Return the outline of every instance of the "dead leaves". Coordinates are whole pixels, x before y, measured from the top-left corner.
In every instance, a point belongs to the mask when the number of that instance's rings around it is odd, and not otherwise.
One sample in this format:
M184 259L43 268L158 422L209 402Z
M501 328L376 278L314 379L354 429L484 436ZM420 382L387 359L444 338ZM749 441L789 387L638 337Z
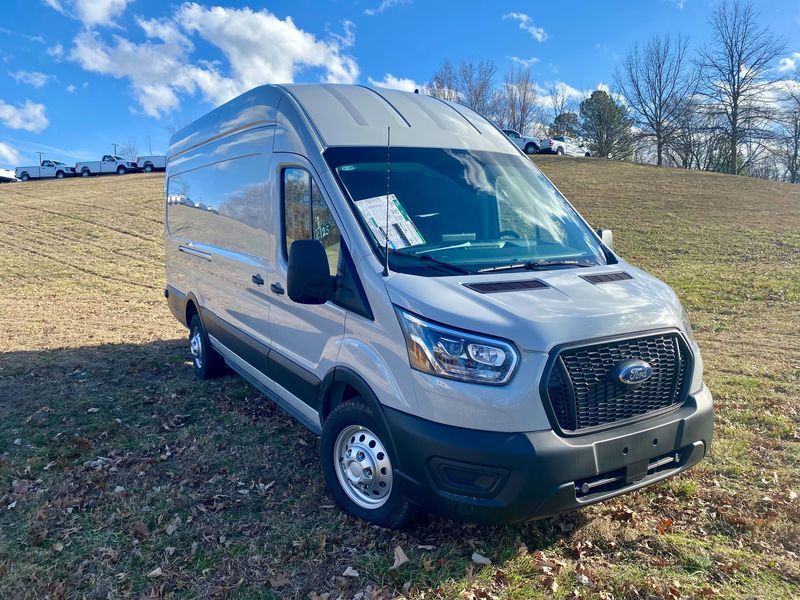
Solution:
M144 521L140 521L135 523L132 529L132 533L135 537L141 541L147 539L151 536L151 532L149 527Z
M475 564L483 566L489 566L492 564L490 559L484 556L477 552L473 552L471 559Z
M407 556L400 546L396 546L394 550L394 560L393 564L390 568L390 570L396 570L409 561Z

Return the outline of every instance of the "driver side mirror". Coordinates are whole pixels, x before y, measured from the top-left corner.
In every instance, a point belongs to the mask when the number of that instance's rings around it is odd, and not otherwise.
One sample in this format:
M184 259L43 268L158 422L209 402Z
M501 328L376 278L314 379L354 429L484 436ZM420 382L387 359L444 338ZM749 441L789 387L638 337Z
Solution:
M289 298L295 302L303 304L323 304L328 300L332 298L335 286L335 278L330 275L328 258L323 245L319 240L297 240L291 243L289 254L287 280L287 291Z
M611 229L602 228L597 230L597 234L600 238L604 246L609 249L613 251L614 245L613 233Z

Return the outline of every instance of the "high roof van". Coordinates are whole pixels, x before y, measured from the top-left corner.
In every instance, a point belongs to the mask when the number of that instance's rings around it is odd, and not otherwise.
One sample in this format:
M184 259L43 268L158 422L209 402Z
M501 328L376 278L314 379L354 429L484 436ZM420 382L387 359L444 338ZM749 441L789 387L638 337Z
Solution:
M594 231L541 171L493 124L464 106L420 94L345 85L269 85L250 90L179 131L171 138L165 183L167 296L171 311L189 330L189 347L196 376L210 379L229 367L320 437L321 474L333 499L347 512L382 526L400 527L422 510L483 522L510 522L567 512L655 483L697 464L709 450L712 438L712 397L703 382L703 363L685 311L668 285L626 262L614 250L610 230Z

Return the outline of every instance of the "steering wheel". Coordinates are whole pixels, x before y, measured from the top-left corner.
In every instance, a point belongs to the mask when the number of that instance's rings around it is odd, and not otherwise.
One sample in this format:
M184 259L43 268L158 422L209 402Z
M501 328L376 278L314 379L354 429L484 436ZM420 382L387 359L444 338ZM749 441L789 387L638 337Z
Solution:
M506 229L508 230L503 230L499 232L499 237L501 238L506 237L510 237L516 239L521 239L521 235L515 231L514 230Z

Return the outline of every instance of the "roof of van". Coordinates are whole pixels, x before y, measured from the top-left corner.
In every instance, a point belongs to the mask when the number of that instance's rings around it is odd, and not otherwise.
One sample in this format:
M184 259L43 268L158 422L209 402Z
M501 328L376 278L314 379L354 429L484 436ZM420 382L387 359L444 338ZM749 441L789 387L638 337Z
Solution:
M288 96L293 99L310 124L322 147L339 146L384 146L387 142L387 129L391 127L391 146L463 148L516 153L516 148L493 124L477 113L464 106L425 95L384 88L375 89L358 85L332 84L286 84L260 86L245 93L205 115L173 136L169 154L174 155L209 139L235 131L279 121L278 105L283 97ZM303 123L284 123L299 128Z

